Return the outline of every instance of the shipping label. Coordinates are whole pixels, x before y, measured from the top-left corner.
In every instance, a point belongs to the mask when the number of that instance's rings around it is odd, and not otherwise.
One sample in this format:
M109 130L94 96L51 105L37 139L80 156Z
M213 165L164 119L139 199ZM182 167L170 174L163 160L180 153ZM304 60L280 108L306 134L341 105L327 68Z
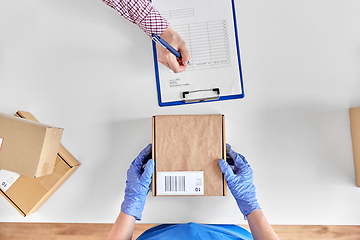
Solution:
M204 195L204 175L203 171L181 171L177 172L157 172L156 178L157 186L157 195Z
M12 172L1 169L0 170L0 189L4 191L5 192L9 189L14 182L21 176L17 173Z

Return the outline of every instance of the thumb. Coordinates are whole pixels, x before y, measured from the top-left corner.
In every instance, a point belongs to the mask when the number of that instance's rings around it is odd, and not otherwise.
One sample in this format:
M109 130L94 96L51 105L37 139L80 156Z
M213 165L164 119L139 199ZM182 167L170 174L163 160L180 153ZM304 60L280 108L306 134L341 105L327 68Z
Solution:
M187 65L189 61L191 58L190 52L189 51L184 42L184 46L180 47L179 50L179 51L181 55L181 60L183 65Z
M155 160L151 159L146 163L145 169L144 167L144 173L143 171L142 175L140 179L140 182L147 184L150 184L151 178L154 171L154 161Z
M227 181L232 178L233 175L234 177L234 173L233 171L227 162L223 159L219 159L219 165L221 169L221 170L225 176L225 178Z

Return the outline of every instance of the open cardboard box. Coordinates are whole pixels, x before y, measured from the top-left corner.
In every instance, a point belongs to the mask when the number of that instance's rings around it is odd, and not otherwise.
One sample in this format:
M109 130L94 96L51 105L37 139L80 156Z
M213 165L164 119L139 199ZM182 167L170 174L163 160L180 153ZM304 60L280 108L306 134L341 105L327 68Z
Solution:
M209 115L158 115L153 117L153 137L152 152L155 163L155 167L152 185L152 192L153 196L188 196L192 195L201 196L226 196L226 182L222 172L218 164L218 159L226 159L225 122L224 116L220 114L211 114Z
M22 175L5 191L0 189L0 193L18 210L21 215L26 216L33 213L43 205L63 184L77 169L80 165L80 162L73 157L61 144L56 157L56 160L54 170L52 174L43 177L33 178ZM18 111L15 116L35 121L38 121L30 112Z

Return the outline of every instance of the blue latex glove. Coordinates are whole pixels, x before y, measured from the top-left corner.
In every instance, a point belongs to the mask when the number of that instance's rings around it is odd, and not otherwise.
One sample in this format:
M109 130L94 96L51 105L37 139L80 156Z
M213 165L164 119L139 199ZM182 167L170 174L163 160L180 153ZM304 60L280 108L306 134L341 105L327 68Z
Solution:
M260 208L258 203L256 197L255 187L253 183L253 172L245 157L239 154L232 150L230 145L227 143L226 151L228 156L234 163L234 171L230 166L225 160L221 159L219 160L219 164L221 169L225 176L226 181L229 188L237 203L240 210L244 216L246 221L246 216L255 210Z
M127 172L127 178L125 192L124 200L121 206L121 211L136 218L136 220L141 220L142 212L145 204L146 196L148 192L151 179L154 169L154 161L151 157L152 145L150 144L144 149L143 149L131 164ZM144 168L145 162L146 164Z

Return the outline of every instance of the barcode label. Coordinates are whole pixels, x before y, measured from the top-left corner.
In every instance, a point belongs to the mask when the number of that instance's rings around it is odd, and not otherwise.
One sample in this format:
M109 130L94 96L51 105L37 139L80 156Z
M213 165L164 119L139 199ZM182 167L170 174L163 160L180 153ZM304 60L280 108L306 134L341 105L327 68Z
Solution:
M5 192L9 189L14 182L21 176L17 173L12 172L1 169L0 170L0 189L4 191Z
M165 176L165 191L185 191L185 176Z
M204 195L204 180L203 182L204 176L203 171L182 171L180 172L157 172L156 179L156 195Z

